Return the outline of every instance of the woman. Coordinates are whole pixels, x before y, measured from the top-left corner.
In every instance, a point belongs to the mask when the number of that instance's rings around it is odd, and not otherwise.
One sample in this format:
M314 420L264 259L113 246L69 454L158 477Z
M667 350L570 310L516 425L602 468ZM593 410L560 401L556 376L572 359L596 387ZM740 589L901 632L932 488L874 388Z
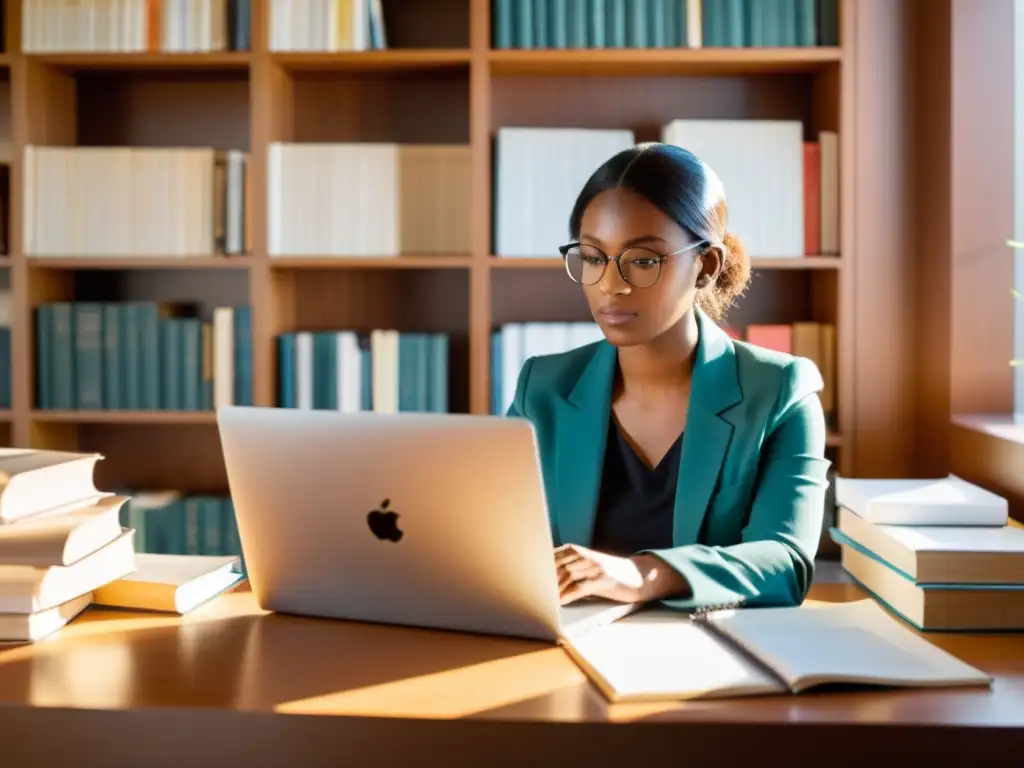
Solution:
M563 604L591 596L626 602L660 601L679 609L800 604L809 589L822 522L826 487L825 422L819 398L823 379L811 361L733 341L716 324L748 284L751 266L738 238L727 230L727 207L721 183L712 170L690 152L670 145L644 144L619 153L592 174L570 215L571 243L561 247L569 275L579 284L606 340L560 354L530 358L524 364L509 415L530 419L537 435L556 549L555 561Z

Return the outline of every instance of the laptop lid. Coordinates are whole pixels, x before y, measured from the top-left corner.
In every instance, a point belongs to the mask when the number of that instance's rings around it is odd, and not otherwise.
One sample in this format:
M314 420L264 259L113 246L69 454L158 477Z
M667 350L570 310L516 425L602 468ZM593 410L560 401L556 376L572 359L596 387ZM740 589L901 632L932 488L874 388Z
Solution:
M533 426L526 420L501 417L418 413L380 414L231 406L218 409L218 423L230 488L252 589L263 609L307 615L507 635L555 641L559 633L559 602L552 555L553 547Z

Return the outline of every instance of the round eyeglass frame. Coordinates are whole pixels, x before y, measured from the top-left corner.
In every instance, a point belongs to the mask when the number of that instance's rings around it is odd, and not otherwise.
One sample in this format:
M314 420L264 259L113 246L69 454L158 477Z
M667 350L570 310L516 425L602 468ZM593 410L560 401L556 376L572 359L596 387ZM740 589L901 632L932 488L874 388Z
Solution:
M659 281L663 263L670 257L681 254L711 244L706 240L699 240L669 253L662 254L644 246L631 246L626 248L615 257L611 257L595 246L582 243L575 241L558 247L567 274L573 282L586 286L596 285L602 280L609 262L614 262L621 278L624 282L632 287L640 289L653 287ZM641 249L650 253L658 259L658 273L651 285L637 286L626 277L622 270L621 259L626 252L635 249ZM596 280L586 283L576 279L570 271L568 261L568 254L571 249L583 247L585 245L601 253L605 260L601 271Z

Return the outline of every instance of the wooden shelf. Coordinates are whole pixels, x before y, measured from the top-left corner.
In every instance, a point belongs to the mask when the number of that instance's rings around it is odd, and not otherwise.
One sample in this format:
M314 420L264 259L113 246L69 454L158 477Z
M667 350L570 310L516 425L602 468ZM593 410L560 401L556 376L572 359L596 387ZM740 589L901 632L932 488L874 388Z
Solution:
M210 411L88 411L33 410L30 417L35 421L45 423L90 424L153 425L195 425L216 424L216 412Z
M491 50L488 54L491 72L496 75L621 74L671 74L718 75L814 72L841 62L843 53L837 48L681 48L677 49L653 49Z
M28 265L35 269L70 270L134 270L157 269L248 269L252 263L252 258L243 256L219 257L29 257L25 258Z
M372 51L311 52L278 52L270 54L271 60L290 71L380 71L405 70L430 70L468 67L471 57L470 51L465 49L391 49Z
M503 258L490 255L498 225L494 141L504 127L625 129L639 141L656 140L660 127L677 118L800 120L808 142L822 130L840 133L844 256L753 258L751 267L760 273L730 317L737 324L807 320L835 324L838 395L829 447L844 458L858 450L849 424L860 424L852 391L857 351L853 293L864 258L854 258L858 223L850 201L864 198L856 183L868 155L852 155L865 88L858 80L857 37L843 48L492 49L492 0L385 0L388 50L320 52L267 51L271 21L268 0L252 2L253 51L205 53L0 53L0 80L10 80L10 154L19 160L26 146L184 147L237 148L249 153L247 188L248 256L28 257L25 226L9 226L11 258L0 257L14 291L12 328L14 408L1 414L13 445L107 451L111 477L151 479L152 457L165 458L163 476L182 487L211 488L221 482L215 412L36 410L33 311L43 303L60 301L189 303L206 322L217 307L251 307L253 402L261 407L278 403L277 338L292 331L391 328L403 332L441 332L450 339L449 400L453 412L489 413L492 387L491 332L504 323L590 320L585 301L566 275L556 248L548 258ZM467 241L452 246L468 252L362 256L270 256L268 184L278 169L271 167L269 147L274 144L374 143L468 146L470 188ZM25 221L27 171L15 161L10 172L9 222ZM22 20L14 13L6 27L16 52ZM331 185L322 195L339 194L324 210L351 202ZM853 27L856 3L844 2L843 22Z
M363 256L341 257L336 256L310 257L271 257L270 262L272 268L283 270L316 269L468 269L472 262L469 256L419 255L405 255L401 256Z
M841 268L843 258L836 256L810 256L805 257L771 258L752 258L751 265L753 270L835 270ZM489 261L491 267L499 269L564 269L564 261L559 257L505 257L493 256Z
M163 52L157 53L133 53L82 52L78 53L55 53L25 54L26 59L68 71L113 70L203 70L207 71L224 70L246 70L249 66L251 55L247 52L178 53Z

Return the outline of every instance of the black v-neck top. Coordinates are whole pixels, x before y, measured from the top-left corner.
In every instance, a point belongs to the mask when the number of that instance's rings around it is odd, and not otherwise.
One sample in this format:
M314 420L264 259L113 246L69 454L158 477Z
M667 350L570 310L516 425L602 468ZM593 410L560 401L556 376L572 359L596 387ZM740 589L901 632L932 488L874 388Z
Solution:
M681 434L658 465L652 469L638 456L623 434L614 417L610 416L601 487L591 547L598 551L625 557L647 549L670 548L673 543L673 527L674 505L683 438Z

